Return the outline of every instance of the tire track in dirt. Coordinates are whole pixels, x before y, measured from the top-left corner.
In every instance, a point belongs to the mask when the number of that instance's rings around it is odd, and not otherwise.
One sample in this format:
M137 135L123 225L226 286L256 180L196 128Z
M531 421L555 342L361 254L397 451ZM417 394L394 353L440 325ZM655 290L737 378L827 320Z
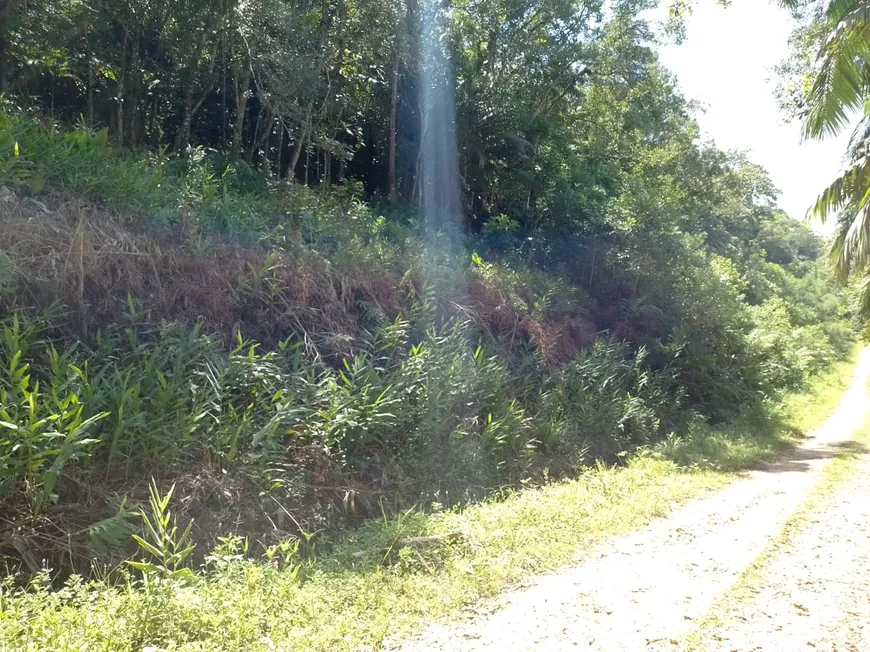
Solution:
M797 534L773 552L765 562L759 575L753 577L741 591L742 596L749 595L750 599L736 600L715 611L716 624L701 628L698 634L701 644L689 646L691 650L750 652L766 651L821 650L828 652L863 652L870 649L870 455L863 449L855 469L849 471L848 481L835 486L831 495L800 520Z
M826 463L840 453L864 419L868 408L866 385L870 371L870 348L862 352L851 385L836 412L790 454L739 480L714 495L683 508L634 535L613 540L588 553L577 566L533 580L529 586L503 594L489 605L490 613L470 622L432 626L401 648L402 652L455 651L519 652L529 650L675 650L678 642L711 607L716 597L729 588L783 526L807 496Z

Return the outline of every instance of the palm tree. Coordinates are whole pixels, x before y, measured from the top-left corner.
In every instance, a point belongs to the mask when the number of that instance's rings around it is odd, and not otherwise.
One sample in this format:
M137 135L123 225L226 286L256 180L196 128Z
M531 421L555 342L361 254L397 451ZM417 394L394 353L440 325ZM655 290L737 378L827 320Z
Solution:
M851 121L852 116L860 110L864 115L853 133L845 156L846 170L820 194L811 211L812 215L825 222L833 215L839 216L832 254L836 260L838 273L843 281L851 274L859 274L863 279L862 299L866 310L870 311L870 0L832 0L823 19L828 23L830 31L818 55L818 66L807 97L804 130L805 138L820 138L841 132Z

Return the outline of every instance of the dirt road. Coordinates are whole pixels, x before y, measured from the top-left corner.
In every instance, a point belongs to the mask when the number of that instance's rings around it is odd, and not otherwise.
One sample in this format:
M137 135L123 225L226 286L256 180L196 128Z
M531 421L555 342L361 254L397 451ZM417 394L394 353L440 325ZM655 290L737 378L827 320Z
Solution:
M852 384L836 413L790 455L736 482L710 498L689 505L632 536L607 542L569 569L537 579L528 587L505 594L490 606L489 614L467 623L431 627L403 648L403 652L446 651L604 650L611 651L704 649L709 650L870 650L870 604L870 458L860 457L861 467L788 546L774 553L749 590L754 597L724 608L715 625L697 625L767 546L779 536L785 524L812 492L826 464L844 450L868 413L867 383L870 376L870 348L862 353Z

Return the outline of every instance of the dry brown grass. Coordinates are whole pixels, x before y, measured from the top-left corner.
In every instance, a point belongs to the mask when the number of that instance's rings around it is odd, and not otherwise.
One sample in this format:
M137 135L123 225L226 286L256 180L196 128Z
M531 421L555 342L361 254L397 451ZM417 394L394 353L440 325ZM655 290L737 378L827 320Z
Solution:
M333 358L351 353L360 331L361 304L388 320L394 320L419 292L418 280L370 269L337 269L322 258L306 252L269 252L211 238L205 240L178 232L158 235L137 230L135 218L55 192L36 199L18 197L6 188L0 197L0 249L19 273L13 294L0 297L0 313L18 310L34 313L59 305L70 312L66 331L70 338L83 337L104 325L123 321L131 297L140 322L158 323L163 320L189 325L200 324L205 331L231 343L239 332L269 348L291 336L305 343L310 354ZM458 315L473 320L507 351L529 342L553 362L570 359L594 340L594 327L578 315L554 315L554 319L538 318L512 304L508 290L471 278L460 304L447 300L438 306L443 319Z
M266 252L216 240L195 243L173 234L160 236L146 235L129 228L130 220L96 205L53 195L40 200L9 198L0 203L0 248L18 271L17 292L2 299L4 310L39 311L57 303L80 314L73 320L84 333L107 323L119 322L127 309L127 297L133 298L140 321L158 322L162 319L184 324L202 324L207 331L231 341L240 329L246 337L271 345L294 334L314 347L318 344L315 334L331 333L330 343L339 351L358 334L357 302L366 301L376 306L387 318L395 318L403 306L397 289L401 278L367 277L363 274L335 270L325 261L313 256Z

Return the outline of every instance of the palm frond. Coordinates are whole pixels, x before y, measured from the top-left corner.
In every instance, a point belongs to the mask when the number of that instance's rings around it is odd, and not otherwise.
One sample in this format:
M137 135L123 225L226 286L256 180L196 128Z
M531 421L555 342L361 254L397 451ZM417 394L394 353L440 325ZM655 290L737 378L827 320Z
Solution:
M844 281L852 270L864 270L870 260L870 207L865 198L864 202L848 225L842 238L838 238L835 244L838 248L837 273Z
M860 206L860 201L870 186L870 158L865 157L844 172L827 187L819 196L810 211L811 216L817 218L824 224L829 216L836 213L851 203Z
M845 158L849 163L854 163L870 155L870 115L865 114L854 128L848 144Z
M865 316L870 316L870 271L865 270L858 282L858 288L857 292L858 302L858 310Z
M835 2L829 5L828 17L836 26L835 32L844 32L863 31L866 39L866 30L869 23L870 25L870 5L864 0L860 0L857 2L846 3L840 2ZM846 7L841 13L834 13L833 7L836 5Z
M839 133L849 122L850 115L857 109L863 106L867 89L866 68L865 62L870 51L870 21L859 27L837 27L821 49L819 55L820 66L807 97L808 108L804 125L804 137L817 138Z
M853 204L848 208L843 210L840 215L833 238L830 252L830 256L835 265L837 275L839 282L844 282L847 280L849 271L848 266L849 262L848 257L845 253L846 243L847 238L852 221L852 216L857 213L857 207Z
M841 18L852 11L856 5L856 0L832 0L825 10L825 16L831 23L835 24L839 22Z

